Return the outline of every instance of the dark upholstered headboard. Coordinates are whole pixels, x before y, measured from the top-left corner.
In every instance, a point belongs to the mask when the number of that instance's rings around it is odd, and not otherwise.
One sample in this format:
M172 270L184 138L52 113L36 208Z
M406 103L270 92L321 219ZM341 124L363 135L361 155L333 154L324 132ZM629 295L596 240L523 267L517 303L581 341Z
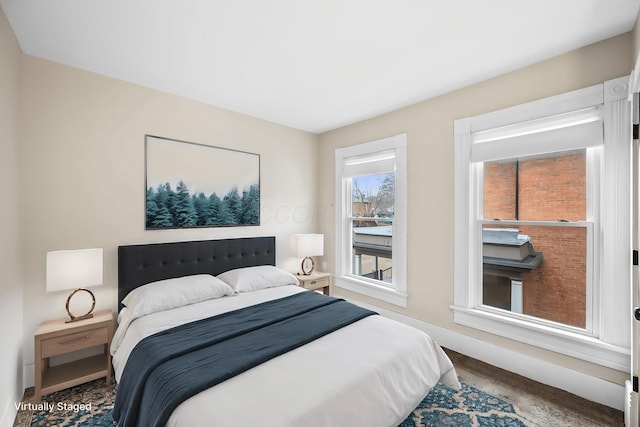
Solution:
M164 243L118 246L118 300L120 309L122 299L132 290L147 283L160 280L188 275L201 274L208 274L217 275L225 271L237 268L260 265L275 265L275 237L259 237L183 242Z

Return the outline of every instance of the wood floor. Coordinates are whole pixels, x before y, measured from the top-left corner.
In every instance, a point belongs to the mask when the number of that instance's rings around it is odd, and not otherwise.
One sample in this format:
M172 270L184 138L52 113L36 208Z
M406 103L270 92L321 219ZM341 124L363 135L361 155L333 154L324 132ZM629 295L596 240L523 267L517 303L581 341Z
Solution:
M624 426L624 415L621 411L589 401L567 392L534 381L449 350L445 349L453 362L459 376L464 382L493 395L503 398L517 407L519 413L530 421L530 426L539 427L577 427Z

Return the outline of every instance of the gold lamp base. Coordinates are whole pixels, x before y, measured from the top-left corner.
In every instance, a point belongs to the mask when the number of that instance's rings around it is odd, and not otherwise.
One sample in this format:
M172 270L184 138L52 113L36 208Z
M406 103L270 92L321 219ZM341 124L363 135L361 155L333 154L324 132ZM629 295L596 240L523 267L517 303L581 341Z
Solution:
M65 323L68 323L76 321L88 319L93 317L92 311L94 310L95 306L95 297L93 293L89 290L85 288L77 288L69 295L66 301L66 310L70 318L66 320ZM72 314L69 308L71 298L79 291L84 291L89 293L92 299L91 307L88 312L82 315L76 316Z

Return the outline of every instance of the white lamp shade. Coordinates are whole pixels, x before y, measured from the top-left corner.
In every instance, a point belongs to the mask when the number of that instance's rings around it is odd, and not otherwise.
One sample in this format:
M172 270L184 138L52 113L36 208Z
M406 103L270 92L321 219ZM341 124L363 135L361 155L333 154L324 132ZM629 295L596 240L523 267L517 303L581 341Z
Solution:
M52 292L85 287L103 285L103 248L96 248L94 249L68 250L47 252L46 277L46 286L47 292Z
M299 258L315 256L322 256L324 253L324 234L292 234L290 237L290 253L291 255Z

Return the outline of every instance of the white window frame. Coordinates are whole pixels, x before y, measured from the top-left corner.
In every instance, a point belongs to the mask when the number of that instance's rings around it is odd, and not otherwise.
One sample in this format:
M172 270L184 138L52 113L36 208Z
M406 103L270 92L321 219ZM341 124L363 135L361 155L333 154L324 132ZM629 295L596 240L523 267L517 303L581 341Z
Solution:
M454 304L451 306L456 323L609 367L625 371L630 367L630 351L631 215L631 158L630 107L627 98L628 76L587 88L478 116L454 121L455 160ZM521 149L506 138L499 144L478 148L487 140L500 140L502 132L510 133L514 127L522 127L524 133L513 140L526 146L534 138L544 137L535 126L538 120L545 121L547 117L580 116L580 110L601 109L603 148L587 149L588 204L593 210L587 213L589 223L596 224L589 241L592 245L588 284L592 288L588 300L587 328L579 329L523 315L514 314L482 305L480 298L482 264L481 233L479 229L485 221L478 221L482 214L478 209L482 207L482 175L477 169L484 159L492 159L499 152L504 151L504 158L517 157ZM561 133L561 148L551 139L535 146L542 147L540 153L572 149ZM579 128L593 133L595 124L590 123Z
M336 222L335 258L336 272L333 285L342 288L403 307L407 306L407 193L407 138L406 133L390 137L335 150L335 204ZM395 155L395 194L392 247L392 263L393 275L391 284L351 274L351 248L353 244L351 229L351 212L352 206L351 179L345 175L345 166L347 159L359 156L365 156L388 151L393 151Z

